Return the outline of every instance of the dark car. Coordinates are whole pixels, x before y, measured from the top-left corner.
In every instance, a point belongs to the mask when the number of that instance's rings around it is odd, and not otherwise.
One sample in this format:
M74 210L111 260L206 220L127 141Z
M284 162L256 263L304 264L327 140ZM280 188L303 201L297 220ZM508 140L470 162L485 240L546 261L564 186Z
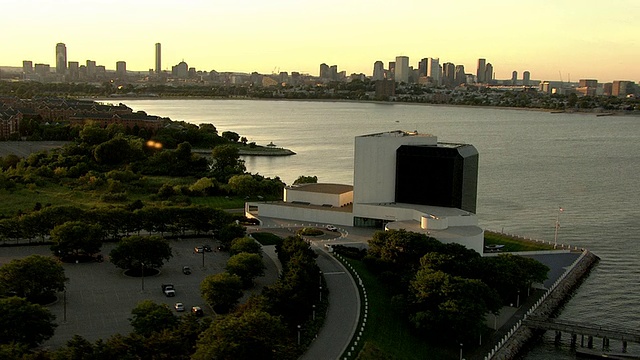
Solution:
M212 248L209 244L205 244L204 246L203 244L203 250L207 252L212 252Z
M202 246L198 246L194 248L194 253L203 253L204 251L204 250Z
M204 315L203 310L198 306L193 306L191 310L194 315L198 317L200 317Z
M182 271L185 275L187 275L191 274L192 271L189 266L183 266Z

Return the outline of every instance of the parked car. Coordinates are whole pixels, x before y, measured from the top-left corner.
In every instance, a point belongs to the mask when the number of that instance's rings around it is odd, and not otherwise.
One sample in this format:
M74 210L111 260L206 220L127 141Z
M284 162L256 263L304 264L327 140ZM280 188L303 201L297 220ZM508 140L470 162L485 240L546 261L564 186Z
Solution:
M337 232L338 230L335 226L331 225L327 225L326 228L326 229L330 231Z
M194 314L196 316L200 317L204 315L202 308L198 306L193 306L191 310L192 314Z
M182 271L185 275L188 275L192 273L192 271L189 266L183 266Z
M183 312L185 309L184 304L180 302L176 302L178 303L175 303L174 307L177 312Z
M174 297L175 295L175 289L173 285L171 284L162 284L161 287L164 294L168 297Z
M207 252L212 252L212 248L209 244L205 244L204 246L203 244L203 250Z
M198 246L194 248L194 252L197 253L202 253L204 252L204 248L202 246Z

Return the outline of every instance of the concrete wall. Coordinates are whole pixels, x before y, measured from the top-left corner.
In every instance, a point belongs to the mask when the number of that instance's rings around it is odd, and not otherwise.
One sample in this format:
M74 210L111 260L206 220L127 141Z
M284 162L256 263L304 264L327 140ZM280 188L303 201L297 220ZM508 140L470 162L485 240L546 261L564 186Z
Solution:
M276 204L262 203L252 203L251 206L259 206L258 217L262 216L283 219L291 219L297 221L304 221L345 226L353 226L353 216L351 212L337 211L332 211L325 209L307 208L303 206L285 206Z

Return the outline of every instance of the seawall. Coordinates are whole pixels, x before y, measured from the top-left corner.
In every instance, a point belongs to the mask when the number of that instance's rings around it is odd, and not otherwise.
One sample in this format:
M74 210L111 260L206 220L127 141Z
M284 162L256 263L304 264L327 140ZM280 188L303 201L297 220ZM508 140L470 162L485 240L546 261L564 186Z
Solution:
M597 256L585 249L581 256L565 274L536 306L527 313L527 317L532 316L546 318L550 317L555 314L568 299L574 290L578 288L582 282L599 260ZM534 338L536 334L526 326L519 323L508 338L503 341L501 346L498 345L496 350L486 356L485 359L492 359L507 360L514 359L521 354Z

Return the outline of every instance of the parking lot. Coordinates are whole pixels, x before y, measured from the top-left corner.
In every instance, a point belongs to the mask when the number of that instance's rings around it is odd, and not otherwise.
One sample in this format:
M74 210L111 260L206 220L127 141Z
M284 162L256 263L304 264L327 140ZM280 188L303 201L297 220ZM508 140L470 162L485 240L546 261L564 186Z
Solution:
M56 317L58 325L52 338L43 344L44 347L58 347L63 345L77 333L90 341L108 337L116 333L127 334L132 331L129 321L132 309L141 301L147 299L173 307L176 302L183 302L186 309L185 314L194 306L200 306L204 311L204 316L212 316L213 312L200 296L199 285L206 276L224 271L224 267L229 256L228 252L215 252L216 243L206 239L171 240L173 257L160 270L159 275L141 278L125 276L123 270L116 267L108 261L108 254L115 244L110 243L103 245L102 252L105 256L105 261L101 263L64 264L66 276L70 279L67 284L66 299L63 293L59 293L57 302L47 306ZM8 262L12 259L25 257L32 254L51 255L49 246L3 247L0 252L0 265ZM272 284L277 278L276 266L270 257L263 254L264 262L267 268L263 277L256 279L256 286L245 292L245 299L251 293L260 292L263 286ZM167 297L162 293L161 285L169 282L175 286L176 297ZM215 251L195 254L194 247L210 243ZM181 268L186 265L193 271L190 275L184 275Z

